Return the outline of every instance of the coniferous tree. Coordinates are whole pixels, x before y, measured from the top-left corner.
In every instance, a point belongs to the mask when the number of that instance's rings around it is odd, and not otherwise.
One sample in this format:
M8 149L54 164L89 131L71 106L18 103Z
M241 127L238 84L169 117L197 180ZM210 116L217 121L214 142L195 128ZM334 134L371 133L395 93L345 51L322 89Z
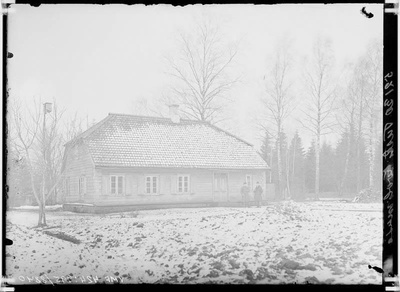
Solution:
M288 177L288 166L287 168L288 162L288 147L287 138L286 134L282 131L280 134L279 141L276 145L275 149L277 154L278 152L278 147L281 154L281 170L282 172L280 178L281 178L281 182L280 186L281 186L280 198L283 199L290 197L290 190L288 182L289 182Z
M345 129L342 133L339 141L336 147L335 152L335 166L337 186L339 194L339 196L345 196L350 194L354 195L357 191L357 166L358 162L357 157L357 143L353 143L356 141L355 132Z
M276 199L283 199L288 197L288 193L290 189L288 188L287 167L286 169L287 161L287 154L288 150L287 141L287 137L285 133L281 131L280 139L276 139L275 144L272 150L271 168L272 182L275 186L275 195ZM279 145L280 146L279 150L281 154L281 166L280 170L283 174L279 175L278 171L278 158L277 154ZM278 184L279 177L281 182Z
M336 124L334 112L334 105L336 96L335 91L336 90L333 76L334 60L333 52L331 46L331 42L327 39L318 38L314 44L312 58L308 65L305 66L306 70L305 74L306 78L305 83L307 87L309 95L305 102L306 107L303 111L305 118L298 121L313 134L315 141L315 156L316 162L314 195L317 200L319 196L320 186L320 162L321 140L323 136L332 132Z
M272 140L270 134L267 132L265 132L265 134L262 145L261 144L260 152L262 157L267 163L271 169L267 173L267 181L270 183L272 183L272 157L273 153Z
M368 187L369 185L369 167L368 154L366 150L367 146L366 145L365 139L361 138L360 145L360 161L359 163L360 167L359 171L361 187L361 190Z
M321 173L320 178L320 190L323 192L332 192L336 191L336 187L335 172L334 168L335 160L334 150L332 146L326 143L323 143L321 149L320 169Z
M304 168L305 170L304 152L301 138L299 135L298 131L296 131L294 137L292 138L289 150L289 162L288 169L291 194L292 198L299 199L303 197L305 189L305 177Z
M287 118L293 108L293 103L294 99L291 93L290 89L292 81L291 82L290 74L292 59L288 43L289 39L284 38L275 49L274 56L270 59L274 62L268 66L268 73L264 76L265 84L265 92L266 94L263 99L266 110L266 118L269 124L273 125L277 146L275 147L277 160L276 184L276 190L278 194L278 197L285 197L284 192L288 191L287 175L283 165L286 163L284 155L286 155L280 151L286 150L284 146L280 144Z
M306 191L309 193L314 193L315 191L315 164L316 158L315 160L316 152L315 141L313 140L311 144L311 145L307 151L305 158L305 165L304 163L305 169L304 168L305 178L305 183Z

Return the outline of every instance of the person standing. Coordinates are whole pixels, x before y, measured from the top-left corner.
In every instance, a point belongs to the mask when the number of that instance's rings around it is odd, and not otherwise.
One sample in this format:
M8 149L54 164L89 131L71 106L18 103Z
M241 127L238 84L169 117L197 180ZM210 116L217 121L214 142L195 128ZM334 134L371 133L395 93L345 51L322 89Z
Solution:
M246 182L244 182L242 187L241 188L241 192L243 203L245 207L248 207L248 198L250 190L249 187L248 187Z
M254 199L256 203L257 207L260 207L260 202L261 204L262 198L263 190L258 181L256 184L256 186L254 190Z

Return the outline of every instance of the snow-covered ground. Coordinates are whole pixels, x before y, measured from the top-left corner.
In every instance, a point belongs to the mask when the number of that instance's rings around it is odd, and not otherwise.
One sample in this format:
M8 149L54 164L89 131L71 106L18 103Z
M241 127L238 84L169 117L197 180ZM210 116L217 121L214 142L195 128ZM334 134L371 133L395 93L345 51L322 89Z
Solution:
M381 267L382 257L382 206L378 204L366 204L331 202L310 202L306 203L284 202L256 208L209 208L146 210L116 214L99 215L54 211L47 214L48 229L35 228L38 214L34 211L11 210L7 214L7 237L13 240L14 244L6 248L6 274L18 283L32 283L36 281L62 283L70 281L74 283L107 282L118 281L125 283L256 283L264 284L295 283L371 284L382 284L381 275L372 269L368 269L368 264ZM74 242L51 236L60 232L63 237Z

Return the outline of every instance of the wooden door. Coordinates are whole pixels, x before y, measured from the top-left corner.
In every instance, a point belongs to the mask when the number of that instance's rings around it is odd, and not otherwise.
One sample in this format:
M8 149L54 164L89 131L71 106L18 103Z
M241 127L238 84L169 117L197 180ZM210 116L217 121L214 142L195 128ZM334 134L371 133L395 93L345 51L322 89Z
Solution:
M228 200L228 177L226 173L214 173L214 180L213 184L214 196L214 201L221 202L227 202Z

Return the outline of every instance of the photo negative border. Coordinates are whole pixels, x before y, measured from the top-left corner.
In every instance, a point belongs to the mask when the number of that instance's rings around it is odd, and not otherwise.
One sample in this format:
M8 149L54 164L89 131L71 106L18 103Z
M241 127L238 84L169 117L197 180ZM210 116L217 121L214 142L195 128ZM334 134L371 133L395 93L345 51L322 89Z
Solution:
M398 205L397 164L397 140L398 56L398 22L399 0L363 1L359 0L347 1L341 1L317 2L304 0L300 2L285 0L277 2L269 1L240 1L240 4L264 4L269 5L282 4L382 4L384 16L383 35L383 123L382 181L383 195L383 246L382 267L373 267L377 272L382 273L382 286L366 285L307 285L307 290L316 291L337 291L337 289L353 291L363 291L367 290L378 291L400 291L398 276ZM171 4L181 6L192 4L238 4L234 1L164 1L160 2L148 1L129 1L125 0L107 1L87 1L47 0L36 1L2 0L3 46L3 101L2 132L3 143L2 160L3 164L2 209L2 277L6 275L5 266L5 231L6 225L5 221L7 189L6 181L7 171L6 143L7 135L6 113L8 89L7 84L7 63L11 61L12 53L7 51L7 14L12 11L12 3L21 4L29 4L36 7L42 4L90 4L94 5L115 4L144 4L148 5L157 4ZM23 290L29 291L39 287L35 285L11 286L6 287L1 282L0 291L4 291L8 288L16 288L16 291ZM70 290L68 285L55 287L51 285L40 285L40 290ZM94 287L97 291L98 285L73 285L74 289L82 288L86 290ZM284 289L287 285L268 285L268 288ZM183 285L167 285L174 289L181 288L186 289ZM119 285L117 289L127 288L131 291L130 285ZM140 285L142 289L149 289L151 285ZM251 287L265 289L264 285ZM293 285L299 288L304 285ZM204 289L207 285L199 285Z
M383 76L383 147L382 153L383 171L382 175L383 215L383 250L382 263L384 279L385 291L400 291L398 276L398 204L397 165L397 136L398 76L398 0L396 4L393 0L386 0L384 6L384 21Z

